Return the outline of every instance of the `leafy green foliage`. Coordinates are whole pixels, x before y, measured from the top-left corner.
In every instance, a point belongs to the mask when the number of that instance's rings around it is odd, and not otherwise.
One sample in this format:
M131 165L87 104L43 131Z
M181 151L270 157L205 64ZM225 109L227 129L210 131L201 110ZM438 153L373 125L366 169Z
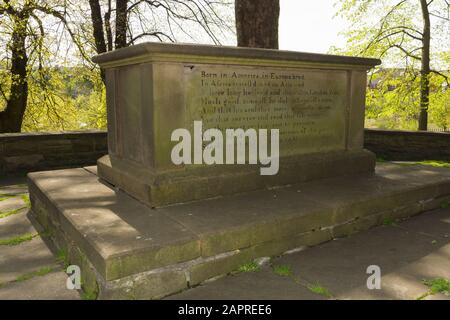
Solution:
M284 277L292 276L293 274L291 266L287 265L276 265L274 266L273 267L273 272L278 275L281 276L286 276Z
M50 131L96 129L106 129L106 103L105 90L100 78L97 70L91 70L87 67L53 68L46 69L45 79L37 81L32 75L29 82L29 98L27 108L22 126L22 131ZM45 85L41 82L45 80ZM37 71L32 71L32 74Z
M368 89L366 97L366 127L376 127L386 129L396 129L417 130L418 113L420 98L420 80L413 72L406 70L400 71L396 69L384 69L374 73L369 78L371 82L377 82L376 88ZM430 76L431 87L429 116L430 128L445 130L450 130L450 89L446 89L446 82L444 78L434 74Z
M322 286L318 283L314 283L307 286L307 287L311 292L324 296L328 298L332 298L332 294L330 292L327 288Z
M254 262L249 262L251 263L248 263L241 265L238 269L239 272L255 272L260 270L260 268L258 264Z
M446 279L442 278L434 278L436 279L428 280L423 280L423 282L426 286L430 287L430 290L431 294L442 293L448 296L450 296L450 281Z
M374 127L388 129L395 129L416 130L419 117L420 103L420 91L423 26L420 1L384 0L375 1L369 0L336 0L337 14L349 22L349 26L343 34L347 40L345 48L332 48L331 53L379 58L383 61L382 67L374 69L369 76L371 83L376 85L368 90L366 98L366 127ZM439 130L450 130L450 35L447 31L450 27L450 20L435 17L448 15L448 5L444 0L428 1L428 10L433 13L431 21L431 52L430 59L432 71L428 78L430 83L429 106L428 112L429 128Z
M106 102L105 89L97 69L93 69L86 66L64 67L52 67L30 68L28 79L28 102L21 130L25 132L42 131L63 131L106 128ZM7 89L11 84L10 73L6 66L0 63L0 85L6 96L0 95L0 112L6 107Z

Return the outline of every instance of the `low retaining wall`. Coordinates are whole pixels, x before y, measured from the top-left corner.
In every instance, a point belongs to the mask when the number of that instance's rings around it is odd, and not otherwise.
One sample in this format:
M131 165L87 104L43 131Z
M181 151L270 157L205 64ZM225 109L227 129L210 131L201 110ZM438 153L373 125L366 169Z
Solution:
M81 132L38 133L26 133L0 134L0 175L23 173L27 172L60 168L75 167L95 164L96 160L107 153L107 135L105 131L85 131Z
M380 158L387 160L406 161L435 160L450 161L450 132L433 132L411 131L398 131L371 129L365 129L365 148L370 150L376 154Z
M59 168L75 167L95 164L98 158L107 154L107 135L105 131L85 131L81 132L0 134L0 175L11 174ZM377 154L377 157L389 160L407 161L428 160L437 160L450 161L450 133L381 130L375 129L365 129L365 147Z

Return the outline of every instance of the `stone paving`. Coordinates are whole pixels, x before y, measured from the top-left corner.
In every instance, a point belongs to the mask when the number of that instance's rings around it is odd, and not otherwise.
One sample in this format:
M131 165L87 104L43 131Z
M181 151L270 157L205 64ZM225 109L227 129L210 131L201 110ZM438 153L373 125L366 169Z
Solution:
M441 299L450 300L450 222L450 208L443 208L422 214L401 223L388 222L384 225L348 237L335 240L307 249L273 259L257 271L243 272L228 276L170 297L169 299L375 299ZM367 285L367 278L371 275L366 273L369 265L378 265L381 271L381 290L368 290ZM439 283L446 282L446 292L431 294L430 287L424 284L423 280L431 281L436 287Z
M0 299L81 299L77 291L65 289L67 276L63 269L62 264L58 261L56 252L52 252L46 242L46 235L37 231L30 218L29 207L28 189L24 177L0 179Z
M385 225L345 238L334 240L312 248L302 250L275 258L259 266L255 263L242 266L241 271L204 284L172 296L167 299L418 299L450 299L445 290L445 280L450 279L450 208L443 205L443 208L422 214L404 222L386 221ZM66 289L66 275L56 253L50 250L45 234L39 232L30 219L27 189L24 178L2 178L0 182L0 299L80 299L79 292ZM366 282L369 275L365 271L369 265L378 265L381 270L381 290L367 290ZM427 280L441 291L431 295L432 290L422 280Z

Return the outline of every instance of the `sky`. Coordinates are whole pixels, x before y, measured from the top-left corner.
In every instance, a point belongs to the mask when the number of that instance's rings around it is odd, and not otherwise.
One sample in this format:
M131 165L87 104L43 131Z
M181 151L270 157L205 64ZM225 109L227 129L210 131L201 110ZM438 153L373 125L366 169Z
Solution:
M279 39L279 45L280 49L308 52L323 53L327 53L331 46L345 46L345 39L337 34L345 29L347 23L338 17L333 18L336 10L333 6L334 0L280 0Z

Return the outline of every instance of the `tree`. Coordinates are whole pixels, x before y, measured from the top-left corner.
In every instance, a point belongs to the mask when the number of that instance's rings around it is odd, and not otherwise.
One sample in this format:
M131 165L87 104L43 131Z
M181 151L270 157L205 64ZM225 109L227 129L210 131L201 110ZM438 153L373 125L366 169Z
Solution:
M235 0L235 14L237 38L238 47L252 47L278 49L279 45L278 40L278 30L280 7L279 0Z
M116 49L122 48L127 46L127 30L128 24L127 17L127 13L128 0L116 0L116 23L115 46Z
M11 56L10 69L9 94L6 93L2 85L1 92L6 103L6 108L0 112L0 133L9 132L19 132L22 124L23 115L26 109L28 93L27 69L28 59L26 47L26 42L28 22L31 13L30 9L30 5L27 1L21 8L15 8L6 0L0 8L0 17L7 15L12 23L11 39L8 46Z
M430 68L430 57L431 35L431 28L429 6L433 1L427 0L420 0L423 23L422 35L417 38L421 39L422 44L421 65L421 71L420 69L421 77L421 81L420 108L419 121L418 130L427 130L428 122L429 95L430 93L430 82L429 78L431 69Z
M448 76L436 69L443 67L442 61L436 59L435 70L431 66L433 56L432 49L432 40L434 36L436 42L441 41L448 41L449 17L449 0L382 0L378 1L364 0L359 1L347 0L339 0L340 8L339 14L345 17L353 23L351 32L347 32L349 48L345 53L349 53L384 58L388 64L399 65L408 73L412 73L411 79L415 79L416 75L420 77L420 98L417 117L419 130L427 130L428 124L428 112L430 105L430 74L433 73L443 77L448 84ZM431 18L435 19L435 25L433 29ZM441 33L442 28L448 32Z
M91 56L131 45L147 38L154 38L160 41L173 41L184 38L205 41L197 36L205 35L215 43L220 43L221 36L231 29L224 14L231 5L227 0L161 0L157 1L143 0L90 0L86 2L76 2L64 0L0 0L0 46L7 50L0 50L0 132L18 132L22 129L29 130L47 128L63 129L68 128L78 129L95 123L102 128L105 122L97 117L103 114L104 88L99 83L99 73L104 82L104 74L98 71L90 60ZM91 93L84 92L72 97L67 91L68 85L75 77L79 83L92 85ZM99 98L97 109L94 105L94 97ZM90 117L86 118L81 112L90 112ZM80 101L86 102L88 107L84 108ZM92 110L99 110L97 116Z
M174 42L183 35L194 41L198 40L193 35L197 33L188 30L198 29L210 39L216 44L220 44L220 34L232 29L224 12L230 7L230 3L225 0L163 0L159 1L141 0L115 0L114 7L110 0L105 4L98 0L89 0L91 14L92 34L95 45L95 49L98 54L128 46L145 39L155 39L159 41L165 41ZM115 20L111 22L111 11L116 11ZM102 71L102 78L104 81L104 75ZM115 34L113 42L113 30Z
M0 4L0 28L6 36L5 44L7 50L1 58L0 70L4 68L9 70L9 74L1 79L0 86L1 100L5 101L5 107L0 113L0 132L20 132L29 97L30 90L29 85L30 79L40 87L41 91L46 89L45 84L49 78L44 65L48 59L45 55L49 49L44 40L49 34L50 28L46 28L45 19L51 17L55 24L62 24L80 51L84 52L82 46L78 41L66 18L67 11L62 9L57 1L27 0L20 1L2 0ZM46 102L52 104L51 99ZM64 34L63 30L60 35Z

